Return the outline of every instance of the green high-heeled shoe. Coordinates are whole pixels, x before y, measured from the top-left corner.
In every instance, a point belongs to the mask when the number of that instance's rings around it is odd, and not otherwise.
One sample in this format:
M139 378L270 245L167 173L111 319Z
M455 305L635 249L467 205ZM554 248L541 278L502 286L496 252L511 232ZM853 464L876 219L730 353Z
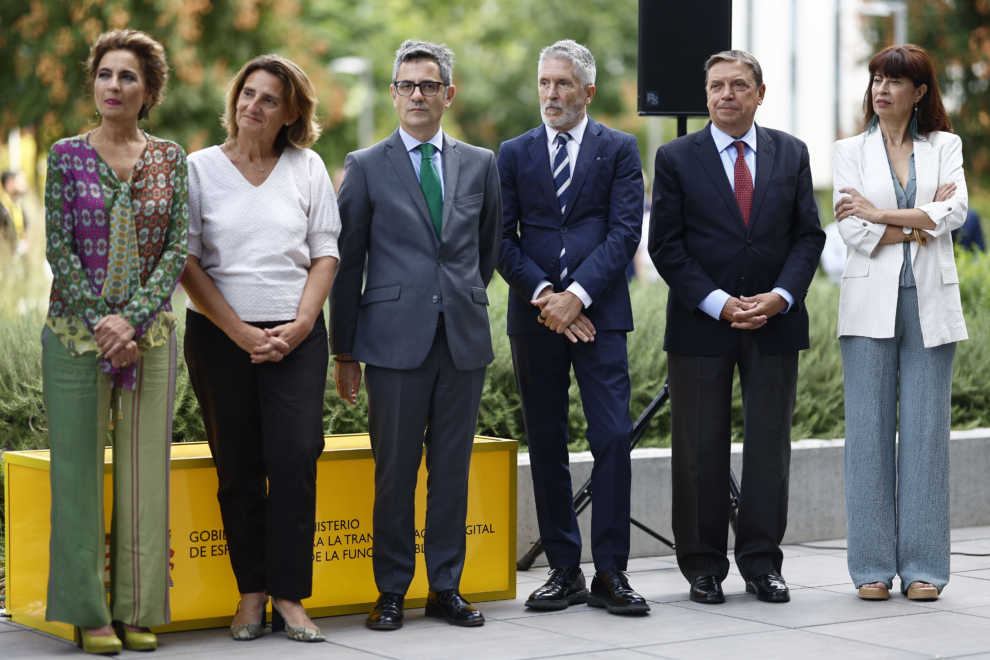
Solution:
M288 626L277 604L277 600L272 596L272 632L284 630L288 638L295 641L306 642L321 642L326 640L319 628L299 627Z
M130 650L137 651L152 651L156 650L158 642L156 635L149 631L145 632L141 631L137 632L128 631L121 622L114 622L113 626L117 636L123 643L124 647Z
M99 637L91 636L84 627L76 626L76 632L77 646L83 649L85 652L93 654L110 654L119 653L122 649L122 643L120 639L114 635L103 637Z

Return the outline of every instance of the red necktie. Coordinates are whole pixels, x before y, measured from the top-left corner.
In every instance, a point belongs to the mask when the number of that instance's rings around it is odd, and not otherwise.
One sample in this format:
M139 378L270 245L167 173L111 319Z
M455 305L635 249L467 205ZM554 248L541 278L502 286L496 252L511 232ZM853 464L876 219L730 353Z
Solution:
M735 196L746 227L748 229L753 198L753 185L752 176L744 157L745 142L737 141L732 143L737 149L737 156L734 169L734 184Z

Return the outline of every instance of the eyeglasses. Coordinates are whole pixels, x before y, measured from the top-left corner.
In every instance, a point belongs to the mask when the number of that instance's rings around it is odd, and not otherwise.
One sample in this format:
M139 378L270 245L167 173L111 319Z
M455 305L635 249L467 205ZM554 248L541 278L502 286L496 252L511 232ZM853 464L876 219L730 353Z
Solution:
M410 81L395 81L393 84L398 94L405 97L410 96L414 93L416 87L419 87L422 94L427 97L433 97L437 95L441 86L446 84L445 83L433 81L426 81L419 83L414 83Z

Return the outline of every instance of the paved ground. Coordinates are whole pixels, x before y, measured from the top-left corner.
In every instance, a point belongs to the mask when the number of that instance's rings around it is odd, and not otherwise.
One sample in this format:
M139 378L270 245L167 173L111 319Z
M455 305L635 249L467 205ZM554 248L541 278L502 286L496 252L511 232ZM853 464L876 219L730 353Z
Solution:
M744 593L744 584L736 572L725 583L727 603L715 606L697 605L687 600L687 585L671 557L635 559L630 564L631 585L652 602L651 615L634 618L619 617L582 605L557 613L526 612L522 604L529 592L545 577L541 569L518 574L519 599L479 605L489 621L480 629L459 629L423 616L423 609L407 611L405 628L395 632L371 632L363 626L364 615L318 619L328 643L306 645L289 642L281 633L249 643L234 643L225 628L163 635L155 657L250 659L289 656L296 658L442 660L451 658L510 660L562 657L594 660L705 659L759 660L830 658L881 660L925 658L960 658L990 660L990 557L952 556L952 579L937 602L915 603L895 593L888 602L861 602L849 581L843 549L819 549L786 545L785 576L793 590L790 604L765 604ZM0 659L69 656L80 652L63 640L0 621ZM990 554L990 527L953 530L953 551ZM817 544L837 548L845 546L842 540Z

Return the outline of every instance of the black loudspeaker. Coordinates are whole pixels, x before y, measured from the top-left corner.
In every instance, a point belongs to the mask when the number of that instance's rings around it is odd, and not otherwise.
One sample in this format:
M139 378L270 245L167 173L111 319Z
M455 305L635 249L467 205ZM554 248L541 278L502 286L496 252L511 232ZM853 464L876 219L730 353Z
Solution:
M709 115L706 104L704 64L711 54L731 49L731 0L639 0L638 79L638 114L643 115Z

